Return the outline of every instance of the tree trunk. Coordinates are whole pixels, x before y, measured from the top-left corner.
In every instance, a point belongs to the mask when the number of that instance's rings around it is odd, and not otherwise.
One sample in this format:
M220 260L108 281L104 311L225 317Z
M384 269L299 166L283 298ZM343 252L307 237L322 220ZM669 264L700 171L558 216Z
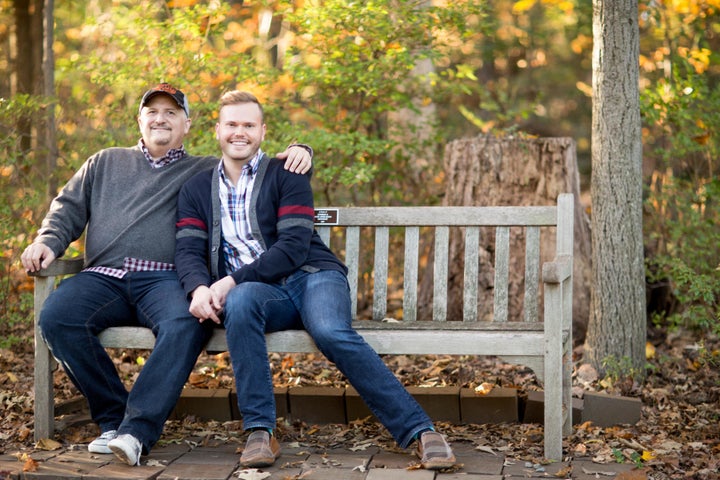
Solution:
M46 108L45 123L45 171L48 175L46 191L46 199L48 203L57 193L58 184L56 176L54 175L57 164L58 150L56 138L55 117L55 110L56 104L54 84L54 69L55 63L53 46L54 40L54 0L45 0L43 29L44 35L44 44L42 62L42 78L43 82L42 93L49 100Z
M619 0L612 2L593 0L593 25L594 44L593 53L592 168L591 194L592 198L592 240L593 254L591 312L587 335L586 358L600 372L604 372L603 361L609 359L619 362L631 361L634 376L644 378L646 330L645 283L642 226L642 154L639 97L639 46L638 5L637 0Z
M509 206L514 205L554 205L559 194L567 192L575 194L576 202L575 236L574 301L573 313L574 325L574 337L580 341L584 338L589 313L590 243L589 223L580 202L579 181L574 140L567 138L524 139L511 137L500 138L482 135L474 138L456 140L447 145L445 152L446 192L443 205ZM480 320L490 320L493 313L493 271L494 231L484 231L481 235L478 315ZM511 239L511 266L509 318L521 319L524 266L524 237L512 234ZM463 253L460 238L451 237L448 306L449 315L462 318ZM550 261L554 255L554 239L542 237L541 241L542 261ZM422 302L432 302L432 290L425 285L421 285Z

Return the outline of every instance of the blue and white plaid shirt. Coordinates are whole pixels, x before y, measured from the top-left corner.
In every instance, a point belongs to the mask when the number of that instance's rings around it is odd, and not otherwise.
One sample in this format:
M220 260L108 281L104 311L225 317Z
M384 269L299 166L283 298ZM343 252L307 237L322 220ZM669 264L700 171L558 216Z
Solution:
M236 271L244 265L251 263L257 259L264 251L262 245L252 236L249 214L250 202L260 158L264 154L259 149L256 156L247 163L243 168L237 185L233 185L231 181L225 176L222 160L219 164L218 169L220 179L219 186L219 193L221 205L221 215L223 238L223 248L226 263L225 267L228 272Z

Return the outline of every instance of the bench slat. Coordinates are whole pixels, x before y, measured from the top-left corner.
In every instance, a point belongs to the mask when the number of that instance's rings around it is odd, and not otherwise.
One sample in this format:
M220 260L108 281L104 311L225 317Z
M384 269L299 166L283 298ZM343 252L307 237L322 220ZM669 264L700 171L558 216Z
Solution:
M525 274L525 287L523 307L524 313L524 320L527 322L534 322L538 320L538 294L540 255L540 231L539 227L527 227L526 232Z
M416 321L417 317L418 282L419 260L419 227L414 226L406 227L405 234L405 254L403 276L403 320L407 322L412 322Z
M448 277L449 228L446 226L438 226L435 230L435 249L433 275L434 280L433 299L433 321L444 321L447 317L447 299Z
M474 227L466 227L465 238L465 256L463 304L463 320L466 322L473 322L477 320L478 312L477 300L478 296L479 255L479 250L480 228Z
M483 207L439 206L413 207L329 207L327 208L340 211L336 225L343 226L355 225L366 226L380 225L385 226L406 225L429 226L464 226L468 225L489 226L525 226L529 225L544 226L556 225L557 220L556 207L552 206L494 207L489 206Z
M543 329L521 330L462 328L462 322L443 322L441 331L436 324L433 328L404 328L395 324L383 324L381 328L356 325L357 330L379 354L428 354L473 355L543 356L544 334ZM105 331L100 334L101 343L108 348L153 349L155 340L150 330L139 327L116 327ZM311 338L305 331L290 330L267 334L266 338L268 351L297 353L318 351ZM227 351L227 346L223 329L217 329L207 345L207 350L212 352ZM448 323L458 323L457 328L448 329L443 327ZM414 322L418 324L435 322ZM432 329L432 336L427 334Z
M508 318L508 299L509 265L509 227L496 227L495 255L494 301L494 322L507 322Z
M387 311L387 289L389 253L389 227L376 227L375 232L375 250L373 283L374 287L373 304L373 320L381 320L385 318Z
M348 269L348 274L347 276L350 290L352 319L355 320L357 317L357 300L358 288L359 268L360 246L360 231L359 227L348 227L346 230L346 245L345 243L346 254L345 263Z

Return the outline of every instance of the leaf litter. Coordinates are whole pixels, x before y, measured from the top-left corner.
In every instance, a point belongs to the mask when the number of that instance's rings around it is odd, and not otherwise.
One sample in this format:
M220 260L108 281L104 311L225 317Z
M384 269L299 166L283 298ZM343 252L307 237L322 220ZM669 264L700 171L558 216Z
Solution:
M692 334L684 333L656 335L649 351L647 380L641 384L630 378L600 378L582 360L582 348L577 348L572 392L606 390L610 393L640 398L642 402L642 418L637 424L603 428L589 423L574 426L573 433L563 441L567 459L586 460L581 472L599 478L611 475L610 464L625 463L637 466L635 470L617 475L616 479L678 479L697 478L718 479L720 466L720 340L706 335L701 344ZM0 454L15 455L28 472L37 467L28 454L91 441L99 433L93 424L70 425L52 438L34 442L32 433L33 423L33 356L32 341L28 341L9 349L0 349ZM520 396L542 388L531 370L491 358L460 356L388 356L382 356L389 367L405 385L436 386L451 385L476 389L477 394L486 393L495 386L517 388ZM438 427L454 444L467 443L483 454L504 455L508 464L543 465L542 427L535 424L453 424L438 422ZM401 451L383 427L366 419L343 425L307 425L301 422L279 422L277 435L283 441L310 452L339 448L360 451L375 447L390 451ZM273 378L276 386L347 386L344 377L320 354L272 354ZM216 442L242 444L241 422L201 421L190 416L180 420L168 421L160 443L185 443L196 446ZM202 354L188 383L195 388L232 388L233 376L227 353L216 355ZM134 381L146 358L148 352L113 349L111 355L128 386ZM60 402L78 398L79 394L63 372L57 371L54 378L56 401ZM260 478L253 472L242 470L235 473L235 478ZM562 470L553 475L558 478L568 477L571 472ZM25 333L32 340L31 325Z

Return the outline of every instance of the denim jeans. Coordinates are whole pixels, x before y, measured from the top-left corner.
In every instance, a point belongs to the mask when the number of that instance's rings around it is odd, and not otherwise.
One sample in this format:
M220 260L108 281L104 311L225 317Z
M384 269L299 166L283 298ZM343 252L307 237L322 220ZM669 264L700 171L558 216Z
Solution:
M320 351L342 372L370 409L389 431L401 447L407 447L417 433L432 426L431 420L376 353L352 327L349 288L345 275L338 271L328 270L311 273L299 270L281 283L269 284L254 282L241 283L231 290L226 301L224 322L238 395L238 405L243 418L243 428L248 429L257 427L274 428L276 415L271 372L268 359L264 333L292 329L305 329L312 337Z
M189 305L175 272L129 272L122 280L94 272L81 272L64 280L48 298L41 313L40 326L41 332L50 349L71 380L88 401L91 415L102 431L116 429L119 434L128 433L142 441L144 453L148 453L160 436L165 422L175 405L185 383L211 332L210 325L203 325L188 312ZM156 338L156 344L129 393L125 388L110 357L99 342L98 334L106 328L117 326L143 326L151 329Z

